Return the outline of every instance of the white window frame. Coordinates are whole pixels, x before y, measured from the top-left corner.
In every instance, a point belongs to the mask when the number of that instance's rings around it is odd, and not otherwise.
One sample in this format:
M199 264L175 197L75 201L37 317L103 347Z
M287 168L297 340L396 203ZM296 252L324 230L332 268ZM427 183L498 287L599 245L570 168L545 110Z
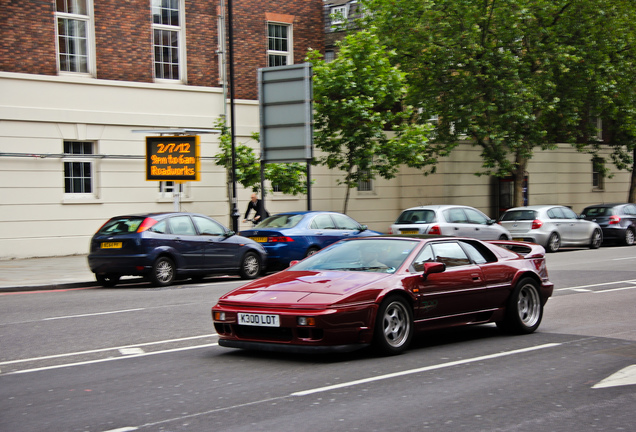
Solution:
M293 65L293 25L289 23L276 22L272 21L268 21L266 31L267 29L267 65L271 67L270 60L270 55L284 57L286 58L286 65ZM287 27L287 51L271 50L269 49L270 45L270 25L276 26Z
M154 12L157 7L161 7L162 3L172 0L150 0L151 7L152 39L152 49L153 65L152 69L155 82L168 83L173 83L177 82L185 83L187 75L186 71L185 22L185 13L184 0L176 0L178 3L178 12L179 16L177 25L172 24L154 23ZM165 78L165 76L157 77L157 65L155 35L157 31L166 32L173 32L177 37L177 54L176 58L178 71L178 77ZM162 65L166 62L160 62Z
M63 147L65 147L66 143L87 143L91 144L91 153L68 153L64 152L63 163L64 187L64 200L69 200L73 201L82 200L94 200L98 198L97 187L98 189L97 174L97 142L90 140L63 140ZM90 165L90 174L91 192L68 192L66 186L66 171L67 163L75 164L76 163L86 164Z
M345 23L346 19L348 18L349 4L344 4L346 5L336 6L332 7L330 11L330 18L332 26L336 26ZM342 18L339 17L341 14Z
M55 11L55 29L56 63L58 74L63 75L83 76L92 77L95 75L96 66L95 57L95 42L94 25L93 0L80 0L85 1L86 9L86 15L64 12ZM62 70L60 45L59 20L70 20L84 23L86 34L86 71L76 70ZM66 0L71 3L76 3L78 0Z

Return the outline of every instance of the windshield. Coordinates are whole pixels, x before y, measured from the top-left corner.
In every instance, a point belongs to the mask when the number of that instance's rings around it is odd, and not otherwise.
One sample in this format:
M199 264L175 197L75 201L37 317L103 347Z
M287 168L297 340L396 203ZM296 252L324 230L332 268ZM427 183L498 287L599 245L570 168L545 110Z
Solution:
M359 239L357 240L349 240L336 243L329 247L293 266L290 270L299 271L325 271L329 270L342 271L367 271L389 273L395 272L402 264L419 242L414 240L384 239Z
M145 217L118 217L110 220L99 229L99 234L121 234L133 232L136 232Z
M435 222L435 211L428 209L419 209L417 210L407 210L402 212L395 223L398 224L422 224Z
M254 227L257 228L291 228L295 226L303 219L304 215L302 214L280 214L278 215L270 216Z

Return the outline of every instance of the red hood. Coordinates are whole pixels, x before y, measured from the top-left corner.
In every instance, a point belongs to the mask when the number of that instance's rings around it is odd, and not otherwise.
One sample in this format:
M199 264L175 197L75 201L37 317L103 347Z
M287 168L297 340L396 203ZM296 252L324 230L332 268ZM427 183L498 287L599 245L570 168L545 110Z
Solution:
M261 305L272 307L285 305L290 306L329 305L341 302L346 299L350 301L363 301L363 298L353 298L361 289L391 276L385 273L327 271L323 272L307 271L294 271L288 270L255 281L234 290L220 297L219 303L226 305L237 304L254 306ZM373 300L375 296L367 298Z

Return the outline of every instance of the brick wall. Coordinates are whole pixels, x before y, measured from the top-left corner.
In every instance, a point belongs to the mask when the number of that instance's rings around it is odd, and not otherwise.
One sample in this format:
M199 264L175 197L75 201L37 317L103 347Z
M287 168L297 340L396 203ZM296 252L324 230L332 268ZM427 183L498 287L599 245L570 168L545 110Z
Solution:
M279 14L292 17L293 27L294 63L302 63L309 48L324 50L323 19L322 0L233 0L234 64L235 97L241 99L258 99L257 69L267 66L267 14ZM153 82L153 62L150 0L93 0L94 12L96 57L96 77L100 79L145 82ZM54 0L2 0L3 23L0 38L0 71L50 75L56 75L55 20ZM219 70L217 53L218 39L217 20L218 0L185 0L186 17L187 85L215 87L219 85Z

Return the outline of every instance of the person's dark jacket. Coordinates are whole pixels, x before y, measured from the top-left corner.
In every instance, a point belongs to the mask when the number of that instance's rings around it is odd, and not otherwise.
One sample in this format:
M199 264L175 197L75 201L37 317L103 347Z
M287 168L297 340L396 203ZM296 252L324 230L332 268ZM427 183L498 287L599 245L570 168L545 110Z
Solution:
M256 202L254 202L250 200L250 201L247 208L244 219L248 219L248 216L251 210L254 210L256 215L254 216L259 216L258 221L262 220L269 216L269 214L265 209L263 204L261 200L256 200Z

